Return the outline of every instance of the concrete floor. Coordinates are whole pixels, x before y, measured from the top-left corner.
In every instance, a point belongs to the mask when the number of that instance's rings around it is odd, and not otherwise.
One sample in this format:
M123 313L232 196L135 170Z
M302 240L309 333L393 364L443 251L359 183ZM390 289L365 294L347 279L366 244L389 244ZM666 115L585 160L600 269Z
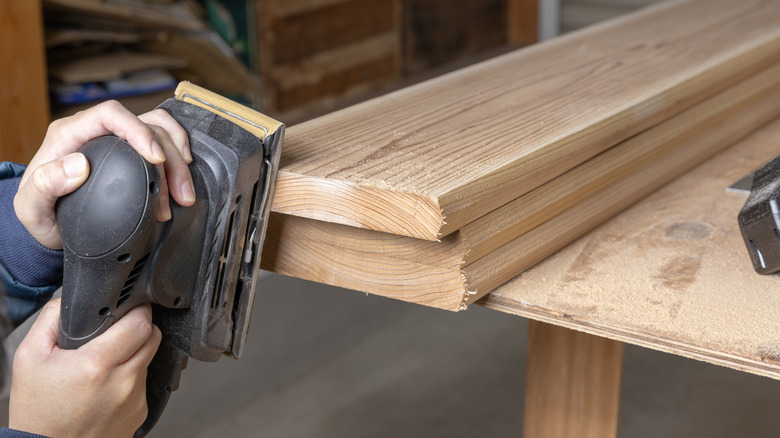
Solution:
M191 361L164 415L150 437L232 438L361 437L521 437L527 326L526 320L477 307L455 314L269 274L262 282L246 353L240 361L224 358L214 364ZM625 354L619 437L776 437L780 426L780 382L628 345Z

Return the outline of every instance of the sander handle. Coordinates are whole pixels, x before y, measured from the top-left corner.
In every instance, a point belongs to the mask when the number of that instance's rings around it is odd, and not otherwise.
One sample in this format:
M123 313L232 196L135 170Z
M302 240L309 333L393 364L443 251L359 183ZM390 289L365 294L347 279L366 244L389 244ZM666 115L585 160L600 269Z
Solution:
M146 286L145 278L152 273L147 263L153 250L157 232L165 226L156 224L159 205L160 176L155 166L147 162L124 141L115 137L107 136L91 140L80 149L90 163L90 173L84 184L71 194L59 199L56 214L64 248L64 268L58 346L64 349L76 349L104 332L136 305L146 302L153 302L153 296ZM162 414L172 391L178 387L179 377L187 357L164 338L147 370L146 393L148 412L145 422L135 433L133 437L141 438L151 430Z
M143 284L142 277L149 274L146 263L153 248L159 202L160 176L156 167L145 160L123 140L112 136L104 136L89 141L80 150L89 162L90 172L86 181L74 192L59 199L55 210L64 250L64 264L61 311L58 344L60 348L75 349L104 332L116 321L138 304L150 301L149 292L135 289L135 284Z

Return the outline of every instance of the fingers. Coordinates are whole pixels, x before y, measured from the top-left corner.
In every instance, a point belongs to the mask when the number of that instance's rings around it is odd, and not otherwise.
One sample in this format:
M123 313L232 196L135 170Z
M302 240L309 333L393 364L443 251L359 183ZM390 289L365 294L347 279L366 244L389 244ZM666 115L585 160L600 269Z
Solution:
M125 139L148 161L155 164L165 162L165 157L162 147L158 142L154 131L121 104L115 101L106 101L73 116L56 121L51 124L44 142L51 145L46 155L40 158L49 161L76 151L86 142L102 135L113 134Z
M144 346L155 331L152 322L151 305L145 304L135 307L117 321L104 333L90 341L79 349L88 352L93 352L108 361L109 365L118 366L126 362L132 357Z
M162 335L160 330L156 325L152 325L152 333L146 341L125 364L133 369L146 370L157 351L162 339Z
M161 205L158 220L164 221L170 219L171 215L167 197L169 193L180 206L191 206L195 201L194 187L189 169L187 165L193 161L187 133L167 111L161 109L157 109L141 115L138 118L145 123L154 131L166 157L163 178L166 182L162 185L166 188L160 195Z
M188 164L193 161L189 143L189 138L186 132L172 116L166 111L162 109L157 109L141 115L138 118L148 125L158 126L164 130L168 135L184 160Z
M80 126L88 127L78 138L79 146L96 137L112 133L124 139L150 163L157 164L166 161L166 156L153 130L121 104L115 101L106 101L83 112L82 116L85 120L78 121Z
M54 249L61 249L62 245L56 221L54 206L58 198L72 192L86 180L89 173L89 164L83 154L73 153L61 158L43 164L34 169L26 183L21 184L15 197L14 206L18 218L27 228L36 240L45 246Z
M195 197L194 188L190 172L186 160L172 138L169 131L159 126L153 125L148 125L154 130L158 137L160 143L163 147L165 154L168 158L164 164L166 184L167 189L179 205L186 206L192 205L195 201Z
M19 347L21 351L27 351L27 347L32 347L30 351L39 352L46 354L50 353L56 346L59 329L59 320L61 301L60 299L56 299L47 303L43 308L23 341L24 348Z
M186 131L165 110L156 110L137 117L116 101L107 101L74 115L51 123L45 139L23 176L14 202L18 218L28 231L43 245L52 249L62 249L62 244L55 218L54 206L57 198L73 191L85 181L88 174L88 164L82 154L73 155L85 142L103 135L112 134L124 139L151 164L165 164L162 169L163 183L160 188L160 208L157 220L165 221L171 217L169 194L182 206L191 206L195 201L194 187L187 163L193 161Z

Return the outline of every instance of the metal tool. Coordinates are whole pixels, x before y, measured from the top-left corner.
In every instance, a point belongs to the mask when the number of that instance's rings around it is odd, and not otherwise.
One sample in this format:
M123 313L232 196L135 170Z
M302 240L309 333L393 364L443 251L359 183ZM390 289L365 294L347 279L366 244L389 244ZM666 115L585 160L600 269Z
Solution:
M77 348L105 331L138 303L153 302L153 322L162 330L163 340L148 370L147 383L148 418L135 436L145 436L158 420L189 357L205 361L215 361L224 354L239 358L244 348L256 289L260 258L274 187L285 125L189 83L181 83L174 97L158 106L171 114L188 133L194 161L189 166L196 194L195 205L184 208L171 201L172 218L166 222L156 222L161 182L157 167L148 163L123 140L110 136L93 139L80 150L90 162L90 176L80 188L57 202L57 217L64 247L64 277L58 345L62 348Z
M753 174L749 197L738 215L739 226L755 270L761 274L770 274L780 271L780 217L780 155L760 168Z

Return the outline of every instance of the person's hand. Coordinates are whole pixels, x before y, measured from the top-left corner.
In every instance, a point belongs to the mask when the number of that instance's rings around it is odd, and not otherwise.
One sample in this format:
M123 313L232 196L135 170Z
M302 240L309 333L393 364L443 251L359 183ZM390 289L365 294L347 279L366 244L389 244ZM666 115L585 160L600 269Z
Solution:
M62 249L62 244L56 220L54 207L57 199L74 191L85 181L89 173L88 163L84 155L76 152L87 141L103 135L113 134L124 139L148 161L153 164L164 164L164 170L161 174L165 183L161 185L160 196L161 206L157 220L164 221L171 217L168 194L172 195L179 205L190 206L196 201L191 177L187 164L192 161L187 134L174 118L161 108L137 117L116 101L107 101L70 117L57 120L51 123L41 147L31 161L21 180L14 202L14 207L18 218L35 239L43 245L52 249Z
M76 350L63 350L56 347L61 300L57 299L47 304L16 352L14 360L9 412L9 428L58 438L77 437L129 437L142 425L147 415L146 390L147 368L159 345L161 338L160 330L151 323L151 307L147 304L136 307L113 324L107 331Z

